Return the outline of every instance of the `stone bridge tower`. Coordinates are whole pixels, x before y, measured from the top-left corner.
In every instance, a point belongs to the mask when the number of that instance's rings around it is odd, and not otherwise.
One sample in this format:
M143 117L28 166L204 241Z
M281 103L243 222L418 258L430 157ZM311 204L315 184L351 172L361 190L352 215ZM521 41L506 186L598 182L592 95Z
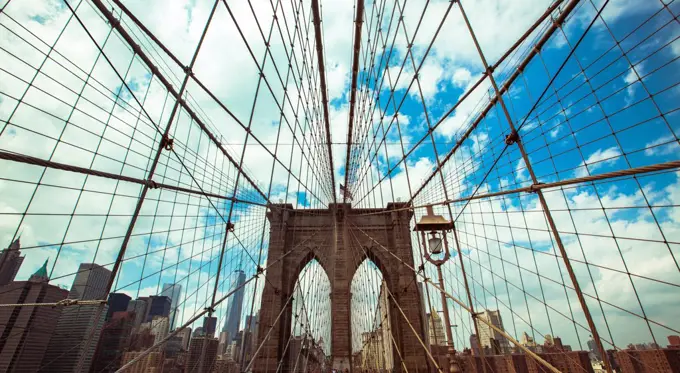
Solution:
M285 347L291 334L292 302L285 303L294 290L295 282L302 269L313 259L317 260L326 272L331 283L331 348L333 368L352 370L351 305L350 285L355 272L361 263L368 258L378 266L389 289L411 324L407 323L398 308L391 301L389 310L392 332L401 356L394 350L394 370L398 372L405 368L412 372L430 370L426 354L412 329L426 342L422 314L423 306L413 271L402 264L384 248L412 266L414 262L410 237L409 221L413 213L405 208L406 203L389 203L385 209L354 209L348 204L331 205L328 209L295 209L289 204L275 204L267 215L271 226L268 257L270 262L285 255L285 257L267 270L262 300L258 332L258 344L269 335L253 366L255 372L276 372L280 360L286 364L289 360ZM286 372L294 368L283 365L279 371ZM376 244L366 234L380 243Z

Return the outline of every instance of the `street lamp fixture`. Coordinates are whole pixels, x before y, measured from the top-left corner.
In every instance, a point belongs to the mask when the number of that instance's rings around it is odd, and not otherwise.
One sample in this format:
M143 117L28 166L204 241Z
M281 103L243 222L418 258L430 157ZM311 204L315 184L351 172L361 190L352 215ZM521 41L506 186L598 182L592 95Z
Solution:
M453 229L453 223L447 220L440 215L435 215L432 206L426 206L427 214L421 217L420 221L416 223L414 231L420 231L423 244L428 250L425 255L427 260L438 266L444 263L450 256L446 234L447 231ZM436 260L431 257L432 254L438 255L442 253L444 251L444 259ZM426 234L430 235L430 239L427 239Z
M446 232L454 228L453 222L447 220L440 215L435 215L432 206L426 206L427 213L416 224L414 230L421 232L422 244L426 247L425 256L426 260L435 265L437 268L439 283L441 287L441 298L444 314L445 321L447 325L446 331L448 342L447 356L449 361L449 371L452 373L462 372L461 365L457 358L453 342L451 322L444 290L443 276L441 267L450 257ZM433 259L432 255L440 255L443 251L444 255L441 259ZM430 235L429 239L426 238L426 234Z

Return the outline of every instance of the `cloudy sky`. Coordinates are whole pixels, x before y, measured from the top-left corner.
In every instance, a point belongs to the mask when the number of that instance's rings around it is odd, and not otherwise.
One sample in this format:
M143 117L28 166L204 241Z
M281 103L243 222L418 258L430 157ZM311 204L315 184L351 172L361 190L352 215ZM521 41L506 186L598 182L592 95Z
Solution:
M211 302L221 250L225 248L217 299L233 288L233 271L242 269L250 278L266 259L268 225L261 204L267 200L320 209L340 196L329 175L339 184L348 176L355 206L384 207L389 201L412 201L418 205L532 185L530 170L516 145L505 146L510 120L519 130L533 173L542 183L678 160L678 35L676 2L611 0L597 18L603 1L582 1L503 96L508 116L500 104L493 105L467 138L462 136L495 93L458 5L446 1L366 2L353 136L355 145L350 170L345 170L355 14L351 1L321 1L321 9L333 170L327 149L310 2L262 1L122 1L169 51L163 51L112 2L103 2L165 78L160 79L90 2L0 0L0 150L145 180L153 172L154 181L248 201L241 203L160 188L146 190L141 184L79 174L0 160L0 246L20 236L25 260L17 278L27 278L49 256L52 283L69 286L80 262L95 262L113 268L141 194L146 193L112 289L136 296L156 294L165 282L183 284L182 321ZM674 172L546 190L545 199L606 348L656 340L660 345L680 328L674 311L679 306L680 182ZM584 347L590 333L537 194L522 193L451 204L436 211L457 222L458 241L475 309L501 309L505 329L517 338L525 331L541 341L544 334L560 335L567 344ZM486 0L461 3L487 62L493 66L553 2L545 0ZM547 19L494 70L495 81L502 85L551 23ZM444 267L447 291L467 302L458 253ZM469 346L470 318L460 308L449 305L455 316L457 346ZM326 292L318 267L302 274L300 292ZM262 280L247 284L244 316L258 309ZM328 334L327 305L308 316L321 337ZM167 124L174 146L171 151L156 152ZM365 265L362 289L374 289L379 278ZM442 169L413 200L414 194L444 159ZM366 310L374 310L376 299L366 290ZM237 226L225 239L225 220ZM194 77L186 82L183 66L190 66ZM368 317L356 324L362 330L371 328ZM564 1L552 15L557 18L568 2ZM218 317L224 319L225 301L218 307ZM187 106L176 107L178 91ZM247 180L234 165L243 164ZM419 259L422 248L414 243L414 252ZM431 308L442 309L433 295Z

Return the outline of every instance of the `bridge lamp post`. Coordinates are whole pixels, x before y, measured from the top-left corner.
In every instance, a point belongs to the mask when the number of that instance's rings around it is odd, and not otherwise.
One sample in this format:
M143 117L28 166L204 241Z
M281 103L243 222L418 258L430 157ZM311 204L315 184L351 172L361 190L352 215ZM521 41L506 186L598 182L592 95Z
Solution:
M421 232L422 243L425 248L425 257L427 261L435 265L437 269L439 283L442 289L440 292L446 326L447 346L448 344L447 356L449 363L449 372L454 373L461 372L462 370L456 357L452 334L452 327L446 300L442 270L442 266L450 257L450 253L446 236L446 232L453 229L453 223L447 220L440 215L435 215L432 206L426 206L427 214L421 217L420 221L415 226L415 231ZM434 259L432 255L439 255L445 253L441 259Z

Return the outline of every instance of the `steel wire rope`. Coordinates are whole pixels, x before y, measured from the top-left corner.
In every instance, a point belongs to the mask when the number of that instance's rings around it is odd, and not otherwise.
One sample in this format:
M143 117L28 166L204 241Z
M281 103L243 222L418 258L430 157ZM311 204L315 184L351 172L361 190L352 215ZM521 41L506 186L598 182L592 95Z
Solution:
M461 96L453 107L444 114L440 120L438 120L434 127L434 130L470 95L481 83L486 77L486 73L484 73L470 89ZM529 33L525 33L497 62L494 66L494 68L498 68L506 58L512 54L529 35ZM418 148L419 144L427 138L428 134L425 134L409 151L406 155L406 157L401 158L392 169L388 170L387 175L380 180L380 182L385 178L404 161L414 151ZM555 8L560 2L556 1L551 8L548 9L534 24L531 28L536 28ZM404 97L407 95L410 88L409 86ZM450 152L445 161L452 153Z
M257 66L259 72L263 75L262 78L267 86L267 87L272 95L274 94L273 88L271 86L269 82L264 75L262 68L257 62L254 57L252 49L250 45L246 40L242 30L235 18L230 6L224 0L223 2L226 8L236 27L248 50L250 55L253 59L254 64ZM283 106L273 97L279 110L283 112ZM281 79L276 64L274 66L280 81ZM287 124L288 120L284 113L283 117ZM312 193L314 197L320 200L316 195ZM269 52L269 46L265 49ZM258 28L259 30L259 23Z

